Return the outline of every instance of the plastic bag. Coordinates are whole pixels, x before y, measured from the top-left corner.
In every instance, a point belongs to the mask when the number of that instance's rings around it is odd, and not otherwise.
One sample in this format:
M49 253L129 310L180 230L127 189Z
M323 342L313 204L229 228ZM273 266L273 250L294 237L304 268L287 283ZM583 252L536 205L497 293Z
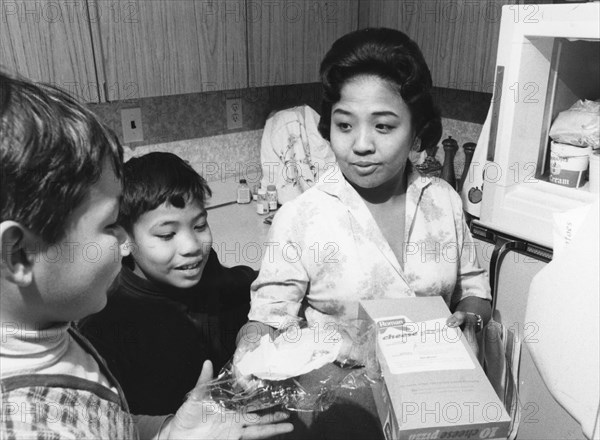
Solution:
M567 110L559 113L552 125L550 129L549 136L556 142L585 147L590 146L594 149L600 148L600 101L584 100L579 100Z
M301 365L298 370L300 375L290 377L265 368L268 373L262 377L241 374L238 366L241 358L235 358L226 364L215 379L208 384L210 396L217 403L225 409L243 411L257 411L277 406L292 411L306 411L317 412L327 410L335 400L336 391L341 388L352 389L371 385L375 380L381 380L380 368L375 355L375 327L361 320L357 320L345 325L337 325L336 331L312 332L315 328L307 327L305 322L295 323L280 330L272 340L268 336L261 338L259 346L254 350L260 350L260 344L286 343L286 335L297 333L301 335L297 343L305 345L309 337L319 335L314 345L315 352L319 352L329 340L337 348L328 353L318 362L306 363L312 370L307 370ZM312 371L333 363L342 368L342 374L317 374L312 375L317 381L309 386L303 386L298 376L310 374ZM342 347L341 340L342 334L351 344L343 355L340 351ZM290 351L285 349L280 352L274 351L269 348L263 352L275 355L280 354L290 357ZM295 340L294 336L287 336L287 342ZM276 366L277 362L264 360ZM252 351L243 355L253 354ZM329 357L334 353L334 358Z
M243 382L234 374L234 369L230 361L221 371L218 377L208 385L211 399L226 409L240 411L257 411L278 406L291 411L323 411L329 408L334 399L332 384L322 380L316 391L307 391L295 377L279 381L273 381L256 378Z

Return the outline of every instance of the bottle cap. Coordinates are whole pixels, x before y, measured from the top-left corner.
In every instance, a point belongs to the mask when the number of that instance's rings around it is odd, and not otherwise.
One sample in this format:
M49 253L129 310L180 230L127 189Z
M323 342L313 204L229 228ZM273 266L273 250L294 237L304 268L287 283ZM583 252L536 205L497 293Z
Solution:
M274 185L268 185L267 188L268 191L276 191L276 186Z

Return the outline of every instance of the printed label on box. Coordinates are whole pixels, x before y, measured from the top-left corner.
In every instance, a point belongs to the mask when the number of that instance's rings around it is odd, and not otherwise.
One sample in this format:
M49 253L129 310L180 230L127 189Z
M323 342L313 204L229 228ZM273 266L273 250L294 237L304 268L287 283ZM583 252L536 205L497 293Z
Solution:
M465 346L460 341L462 334L458 328L447 327L445 318L418 322L414 322L405 316L395 316L377 320L377 335L380 348L392 374L401 374L428 371L470 369L476 368Z

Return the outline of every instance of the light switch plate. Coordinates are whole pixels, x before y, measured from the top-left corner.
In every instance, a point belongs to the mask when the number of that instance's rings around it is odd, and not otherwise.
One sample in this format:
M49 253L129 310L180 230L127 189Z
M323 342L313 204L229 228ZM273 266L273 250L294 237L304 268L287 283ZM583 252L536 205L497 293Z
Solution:
M241 98L232 98L230 99L226 99L226 107L227 129L230 130L235 129L239 129L243 127L242 108L242 102Z
M141 114L141 108L136 108L122 109L121 112L122 127L123 133L123 142L126 144L131 142L144 141Z

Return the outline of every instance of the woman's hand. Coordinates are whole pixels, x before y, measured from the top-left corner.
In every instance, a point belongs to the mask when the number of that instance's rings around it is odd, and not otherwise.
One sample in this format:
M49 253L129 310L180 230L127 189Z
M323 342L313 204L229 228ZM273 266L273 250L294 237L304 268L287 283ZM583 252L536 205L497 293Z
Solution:
M254 350L259 344L261 339L265 334L269 334L272 342L275 338L276 330L273 328L261 322L253 321L248 321L240 330L236 338L236 354L242 354L246 352Z
M447 319L446 324L448 327L458 327L462 326L466 319L467 315L467 313L462 311L457 311L454 313Z
M205 361L197 385L190 393L186 401L179 409L173 418L167 422L160 437L174 439L260 439L291 432L294 427L289 423L278 423L288 418L287 414L280 412L262 416L253 413L227 410L223 408L210 398L207 385L212 378L213 372L211 361Z
M245 390L247 390L254 386L255 382L252 377L242 375L237 367L239 362L245 354L255 349L260 345L260 341L263 335L269 334L272 342L275 338L275 334L276 330L269 326L263 323L252 321L250 321L243 326L238 333L236 340L237 346L233 357L232 366L233 373L239 385Z
M470 322L468 318L467 312L461 311L457 311L447 318L446 323L448 327L459 327L466 323L462 331L462 332L477 359L479 356L479 345L477 341L476 333L476 329Z
M342 339L341 347L336 360L341 366L364 366L368 369L377 369L375 354L375 334L373 329L366 326L366 322L360 322L357 320L353 324L345 327L338 327L337 331L340 335Z
M342 339L340 350L336 360L341 366L347 366L364 365L365 360L359 346L355 343L354 339L350 336L348 332L342 329L338 329L338 333L339 333Z
M457 304L455 313L447 319L447 323L449 327L457 327L466 324L463 329L463 333L476 356L481 363L479 352L479 345L477 341L477 331L486 326L491 318L492 311L491 306L491 301L474 296L470 296L463 299ZM478 315L480 319L475 319L473 323L472 320Z

